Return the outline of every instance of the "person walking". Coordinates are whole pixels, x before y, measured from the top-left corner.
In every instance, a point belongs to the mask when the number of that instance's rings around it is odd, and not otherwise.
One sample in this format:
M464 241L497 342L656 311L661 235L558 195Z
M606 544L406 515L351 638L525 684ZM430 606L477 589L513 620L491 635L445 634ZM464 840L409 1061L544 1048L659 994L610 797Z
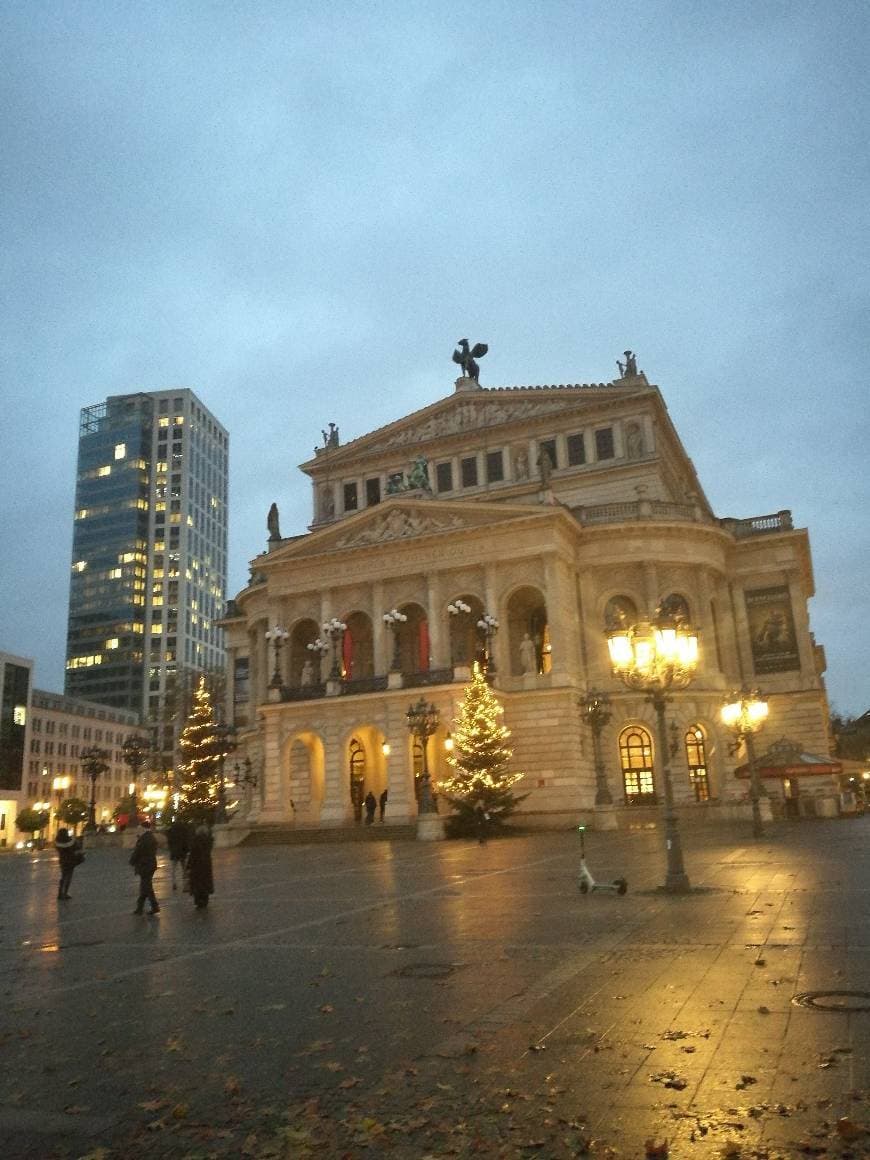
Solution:
M80 855L77 841L66 827L60 827L57 833L55 843L60 865L60 879L57 896L58 900L70 900L69 888L75 868L83 859Z
M479 844L486 844L487 838L487 825L490 816L486 809L483 799L479 798L475 803L474 810L476 828Z
M190 891L197 909L207 909L210 895L214 894L213 872L211 852L213 844L213 838L206 825L200 824L196 828L191 840L189 853L187 859L187 870L189 878Z
M366 814L366 824L369 825L373 824L375 812L377 808L377 801L370 790L365 796L364 803Z
M388 798L388 790L385 788L380 795L378 800L379 808L379 821L383 824L385 817L385 810Z
M176 892L179 870L183 871L185 860L190 850L190 833L188 824L176 816L166 830L166 835L171 867L172 890Z
M138 900L133 914L142 915L145 902L149 902L151 915L161 911L153 889L153 876L157 867L157 842L149 820L143 820L141 824L142 829L130 858L130 863L140 880Z

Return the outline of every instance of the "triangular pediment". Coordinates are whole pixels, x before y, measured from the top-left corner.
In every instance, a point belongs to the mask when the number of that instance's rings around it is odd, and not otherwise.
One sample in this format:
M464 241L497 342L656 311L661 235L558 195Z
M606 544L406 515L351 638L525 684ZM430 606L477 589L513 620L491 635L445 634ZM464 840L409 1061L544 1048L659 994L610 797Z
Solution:
M622 401L632 394L651 390L646 381L637 379L619 385L607 384L479 389L455 394L346 444L318 449L315 458L301 465L301 469L312 474L319 474L318 469L328 467L332 471L359 459L387 455L405 448L424 451L427 445L454 435L463 435L479 430L525 423L585 407L596 408L613 401Z
M537 504L522 504L454 502L429 499L422 495L393 497L376 506L314 531L272 551L258 561L258 568L267 569L273 565L302 558L413 539L441 536L472 529L476 530L501 524L550 516L562 508Z

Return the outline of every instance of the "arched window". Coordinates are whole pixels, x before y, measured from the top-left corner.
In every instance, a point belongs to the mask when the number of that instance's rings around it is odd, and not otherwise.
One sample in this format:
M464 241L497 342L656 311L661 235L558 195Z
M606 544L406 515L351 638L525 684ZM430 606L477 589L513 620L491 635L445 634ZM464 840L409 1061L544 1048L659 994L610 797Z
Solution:
M676 593L670 593L661 602L659 606L659 612L664 616L672 618L678 624L687 624L690 620L690 612L688 604L684 597Z
M704 732L698 725L693 725L687 731L684 738L690 781L694 791L696 801L701 802L709 800L709 786Z
M627 628L636 623L638 619L637 607L631 598L621 595L610 598L605 607L604 615L605 629Z
M652 741L648 732L640 726L632 726L622 731L619 740L620 759L623 776L626 805L638 805L655 803L656 799L653 770Z
M361 821L366 771L366 755L365 748L355 736L349 743L349 780L350 796L353 806L356 820Z

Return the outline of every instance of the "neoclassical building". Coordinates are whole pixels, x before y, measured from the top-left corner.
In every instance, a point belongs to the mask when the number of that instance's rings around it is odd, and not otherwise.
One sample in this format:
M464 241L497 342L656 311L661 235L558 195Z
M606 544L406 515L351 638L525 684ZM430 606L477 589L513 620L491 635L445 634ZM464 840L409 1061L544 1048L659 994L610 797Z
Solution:
M609 625L647 619L665 601L699 630L701 663L690 686L674 694L668 712L674 796L679 807L724 816L746 798L746 782L733 775L746 758L718 719L724 693L742 684L763 689L771 705L763 742L785 737L812 753L829 753L823 652L811 635L807 606L814 589L808 536L786 511L744 519L714 515L658 390L630 359L621 378L600 384L489 388L463 376L448 397L343 445L333 424L303 471L311 481L314 518L306 534L281 538L276 511L270 514L268 549L252 561L250 581L227 609L228 701L242 749L261 773L248 816L253 825L353 825L364 793L388 791L387 824L413 819L423 754L405 715L422 694L441 718L426 751L435 789L445 767L445 748L472 660L488 656L490 680L502 704L526 798L519 816L526 824L558 825L595 818L596 783L593 739L579 702L592 689L610 694L612 716L600 735L605 772L618 816L629 820L661 799L659 744L651 705L612 676L605 633ZM773 794L807 792L819 782L796 778L772 786Z

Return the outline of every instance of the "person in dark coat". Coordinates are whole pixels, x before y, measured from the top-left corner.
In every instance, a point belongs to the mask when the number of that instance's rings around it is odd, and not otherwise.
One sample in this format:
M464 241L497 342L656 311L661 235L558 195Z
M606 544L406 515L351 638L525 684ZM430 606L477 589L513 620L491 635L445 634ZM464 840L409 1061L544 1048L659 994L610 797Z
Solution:
M136 907L133 913L139 915L143 914L144 902L149 901L151 915L161 911L153 889L153 876L157 867L157 839L152 831L150 821L145 820L141 823L142 829L130 858L130 863L140 880L139 893Z
M58 900L66 900L70 899L69 888L75 867L80 861L77 841L66 827L60 827L57 833L55 841L55 847L58 853L60 868L60 879L58 891Z
M171 865L172 890L176 891L179 868L183 868L185 860L189 852L190 844L190 833L188 824L176 817L166 829L167 844Z
M214 893L213 875L211 851L213 844L213 838L206 825L200 824L196 829L192 837L187 862L190 889L196 908L201 909L207 908L210 895Z
M372 792L370 791L365 795L364 803L366 814L366 824L371 825L374 820L375 812L377 808L377 801Z
M378 800L379 808L379 818L380 822L384 822L385 817L385 813L388 797L388 790L385 788L380 795Z

